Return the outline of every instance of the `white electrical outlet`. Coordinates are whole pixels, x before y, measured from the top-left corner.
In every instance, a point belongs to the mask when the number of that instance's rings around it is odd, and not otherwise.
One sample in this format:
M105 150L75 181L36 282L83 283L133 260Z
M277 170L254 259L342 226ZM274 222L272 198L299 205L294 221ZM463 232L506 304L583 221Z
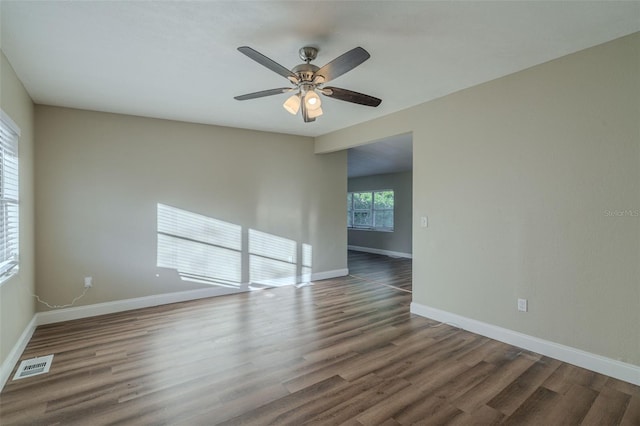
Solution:
M84 287L87 288L91 288L92 286L92 277L85 277L84 280Z
M527 312L528 310L528 303L527 299L518 299L517 302L518 311L523 312Z
M421 227L428 227L428 217L426 216L422 216L421 219Z

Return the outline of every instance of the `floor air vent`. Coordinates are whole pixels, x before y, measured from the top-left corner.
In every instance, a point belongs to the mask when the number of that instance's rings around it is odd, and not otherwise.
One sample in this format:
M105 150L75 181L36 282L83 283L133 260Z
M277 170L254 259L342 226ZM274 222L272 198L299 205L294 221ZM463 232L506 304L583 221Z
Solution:
M52 361L54 355L46 355L48 356L38 357L22 361L16 373L13 378L13 380L24 378L46 373L49 371Z

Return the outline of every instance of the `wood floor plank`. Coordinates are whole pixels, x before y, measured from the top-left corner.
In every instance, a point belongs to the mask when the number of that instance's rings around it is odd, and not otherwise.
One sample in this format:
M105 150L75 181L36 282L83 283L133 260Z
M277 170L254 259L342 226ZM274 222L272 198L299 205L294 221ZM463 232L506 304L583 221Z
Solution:
M522 426L527 425L536 426L545 424L544 421L547 414L557 402L559 398L558 394L544 387L538 387L518 408L518 409L502 423L508 426Z
M424 398L424 394L419 391L415 385L411 385L400 390L394 394L392 398L388 398L368 407L355 419L364 425L374 425L381 421L393 418L404 410L409 405Z
M278 399L270 403L263 405L252 410L248 410L242 414L220 423L222 425L254 425L277 424L277 419L282 419L290 413L294 413L299 410L303 415L303 407L315 412L321 412L323 408L327 409L333 405L332 402L327 402L326 395L338 395L353 385L338 376L332 377Z
M461 373L449 380L441 386L425 394L425 398L407 406L398 414L393 417L402 424L413 424L427 419L432 419L435 423L442 411L446 411L445 419L451 420L464 412L450 405L453 396L463 393L485 378L495 370L495 366L484 362L479 362L476 366L463 370ZM439 419L444 422L444 417Z
M509 362L499 366L493 374L463 394L456 398L453 402L455 406L468 413L472 413L480 408L499 393L525 371L533 365L534 361L525 357L518 357Z
M411 363L413 358L422 356L428 347L436 342L425 339L421 341L399 346L392 344L371 351L365 359L359 358L341 368L339 374L344 378L350 381L374 372L382 372L386 368L392 365L406 366Z
M628 395L633 396L640 397L640 386L636 386L629 383L618 380L611 377L606 377L605 387L611 388L619 391Z
M640 397L636 396L632 396L630 400L622 420L621 422L621 426L635 426L640 425Z
M400 378L393 378L386 380L382 380L375 386L357 393L351 399L346 399L333 407L310 419L309 424L341 424L357 417L369 407L391 397L401 390L411 385L408 381Z
M283 383L289 392L294 393L308 386L336 375L336 372L340 370L344 365L348 365L352 363L354 359L359 359L357 352L348 352L335 357L314 362L308 362L301 368L293 371L292 374L295 376ZM299 371L299 375L295 375Z
M547 388L557 393L564 394L575 385L578 385L600 391L607 381L607 377L585 369L564 363L542 384Z
M291 286L135 310L37 327L21 358L54 353L50 373L7 383L0 395L0 425L160 425L338 425L419 425L562 424L635 425L640 423L640 387L573 366L410 313L411 293L411 260L350 252L350 271L355 275L327 280L300 287Z
M401 424L396 421L392 418L390 418L380 422L380 426L401 426ZM363 424L356 420L353 420L342 424L345 425L349 425L362 426Z
M447 423L448 426L491 426L501 424L506 415L490 407L483 405L472 413L468 413L464 412Z
M596 398L589 410L582 423L584 426L610 425L616 425L620 424L629 404L631 400L631 396L612 388L605 386Z
M530 395L534 393L545 380L560 366L561 362L559 361L544 357L531 366L498 394L485 404L496 409L508 416L512 414Z
M571 425L580 425L593 403L598 394L598 392L590 388L576 384L572 384L564 394L559 394L558 401L545 415L545 424L554 424L570 426Z

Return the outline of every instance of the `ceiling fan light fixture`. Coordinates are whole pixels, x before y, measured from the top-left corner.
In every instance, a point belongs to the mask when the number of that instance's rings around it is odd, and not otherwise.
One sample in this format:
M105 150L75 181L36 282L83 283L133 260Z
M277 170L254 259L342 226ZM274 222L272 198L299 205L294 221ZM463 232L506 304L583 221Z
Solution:
M297 114L300 108L300 94L298 93L293 95L287 99L283 105L284 109L286 110L293 115Z
M312 89L312 90L307 91L304 97L305 104L307 109L310 111L319 109L321 106L321 100L317 93Z

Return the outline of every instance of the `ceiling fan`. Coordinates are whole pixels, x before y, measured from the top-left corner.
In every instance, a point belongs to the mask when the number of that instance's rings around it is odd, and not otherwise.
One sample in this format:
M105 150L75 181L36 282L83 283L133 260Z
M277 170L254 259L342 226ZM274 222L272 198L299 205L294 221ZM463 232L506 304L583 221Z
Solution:
M310 63L317 57L318 49L310 46L302 47L299 51L300 58L306 62L296 66L290 70L248 46L238 47L239 51L260 64L286 78L292 83L294 87L285 87L255 92L235 97L236 100L245 100L292 92L296 92L284 102L283 107L294 116L301 109L304 122L312 122L322 114L321 101L318 93L331 98L362 105L376 107L381 103L381 99L349 90L336 87L323 87L324 84L342 75L356 67L365 61L370 57L369 53L361 47L357 47L347 52L320 68Z

